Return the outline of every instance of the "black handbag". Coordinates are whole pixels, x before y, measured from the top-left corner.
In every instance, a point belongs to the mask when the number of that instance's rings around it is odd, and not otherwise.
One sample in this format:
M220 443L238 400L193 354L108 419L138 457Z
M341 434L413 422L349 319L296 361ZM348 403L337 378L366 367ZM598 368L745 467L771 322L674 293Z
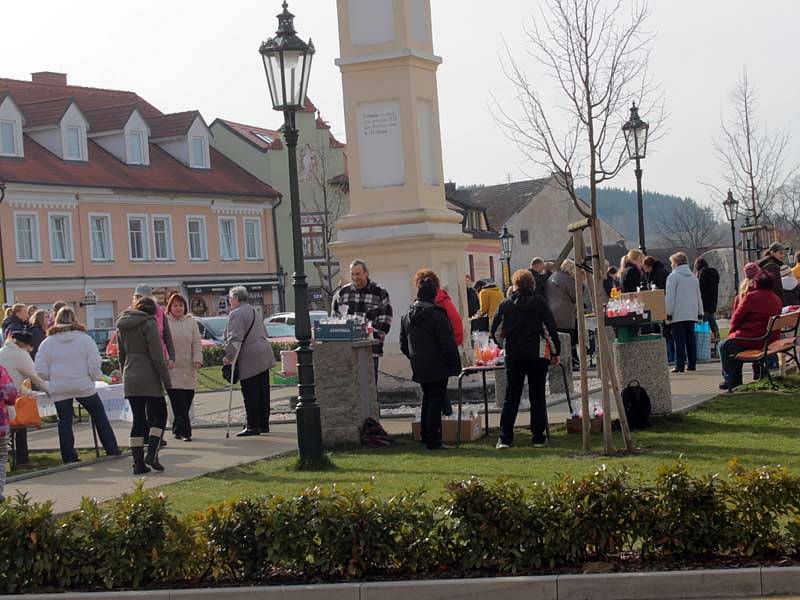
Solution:
M231 383L231 385L235 384L239 382L239 373L238 364L235 365L227 364L222 364L222 374L225 381ZM255 309L254 310L254 314L251 323L241 343L240 352L254 324L256 316ZM238 354L234 362L238 363Z

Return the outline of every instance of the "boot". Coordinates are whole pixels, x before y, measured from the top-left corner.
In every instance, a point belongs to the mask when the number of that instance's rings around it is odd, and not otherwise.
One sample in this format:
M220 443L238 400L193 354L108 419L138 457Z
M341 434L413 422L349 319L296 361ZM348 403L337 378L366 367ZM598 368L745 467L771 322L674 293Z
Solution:
M164 466L159 462L158 453L161 442L161 434L160 430L151 429L147 447L147 453L144 459L145 463L157 471L164 471Z
M133 464L133 471L134 475L140 475L148 473L152 470L146 466L144 460L144 447L133 447L131 449L134 463Z

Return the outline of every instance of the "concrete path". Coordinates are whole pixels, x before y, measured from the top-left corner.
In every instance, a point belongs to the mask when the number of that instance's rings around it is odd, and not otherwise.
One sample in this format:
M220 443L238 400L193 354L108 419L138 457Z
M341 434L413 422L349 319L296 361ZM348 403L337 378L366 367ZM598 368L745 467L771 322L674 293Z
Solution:
M190 443L174 440L167 434L168 447L162 450L161 459L167 471L144 476L145 487L152 488L296 450L296 427L294 423L273 421L270 434L249 438L237 438L233 435L239 430L240 421L231 428L231 439L226 440L224 427L197 427L194 431L194 440ZM132 489L138 479L131 474L131 457L123 457L85 465L55 473L8 483L5 495L24 492L37 501L52 500L57 513L75 509L84 495L103 501L114 498ZM697 372L671 375L674 412L684 412L714 396L718 392L719 364L700 365ZM196 420L218 421L219 414L223 424L228 402L227 393L198 394L195 406ZM29 444L32 449L58 449L58 440L56 428L30 432ZM384 426L390 434L406 434L411 432L411 416L383 419ZM92 447L91 430L85 421L74 425L76 446ZM566 403L548 408L551 423L563 422L569 416ZM120 444L127 445L130 423L114 422L113 427ZM293 389L273 390L274 404L287 403ZM490 398L490 427L498 427L499 417ZM234 404L241 408L241 395L235 393ZM520 416L520 422L525 422L528 416Z

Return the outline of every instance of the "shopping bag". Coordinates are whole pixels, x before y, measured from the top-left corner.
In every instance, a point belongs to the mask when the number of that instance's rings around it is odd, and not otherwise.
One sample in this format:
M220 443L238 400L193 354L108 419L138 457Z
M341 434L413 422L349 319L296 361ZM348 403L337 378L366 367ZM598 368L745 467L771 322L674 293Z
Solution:
M16 416L10 423L11 427L30 427L41 428L41 419L38 408L38 405L35 397L31 395L22 395L17 398L15 406Z

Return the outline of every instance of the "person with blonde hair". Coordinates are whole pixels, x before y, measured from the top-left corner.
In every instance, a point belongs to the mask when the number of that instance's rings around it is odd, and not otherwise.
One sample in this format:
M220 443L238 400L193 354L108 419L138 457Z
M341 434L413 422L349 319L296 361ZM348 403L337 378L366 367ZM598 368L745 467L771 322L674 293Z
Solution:
M621 261L620 268L620 284L624 293L635 292L644 285L644 269L643 267L644 255L639 249L630 249Z
M666 292L666 303L667 321L670 325L676 352L676 363L672 373L683 373L685 366L690 371L696 371L696 343L694 333L694 326L696 322L703 320L703 304L698 279L689 267L687 255L681 251L670 256L672 271L667 279Z
M7 338L13 333L17 331L24 331L27 327L27 322L28 316L26 304L16 303L8 309L6 316L2 323L2 329L3 339Z
M530 397L532 442L535 447L545 446L546 440L545 434L547 421L545 387L549 365L559 363L560 347L556 322L545 298L540 294L535 293L535 284L533 276L528 270L520 269L513 274L512 281L515 290L511 298L503 301L491 326L491 335L495 340L501 329L505 334L505 342L507 387L502 410L500 425L500 434L496 448L501 449L509 448L513 444L514 428L524 384L527 377ZM543 343L548 349L549 358L540 354Z
M59 442L63 463L80 462L74 444L74 436L72 428L74 400L83 406L90 415L104 449L109 456L117 456L121 453L101 400L95 389L95 382L102 378L101 358L95 342L86 332L85 326L78 322L74 309L65 305L57 313L54 325L48 329L47 337L40 346L35 359L35 365L38 375L48 382L49 396L54 402L58 417Z

